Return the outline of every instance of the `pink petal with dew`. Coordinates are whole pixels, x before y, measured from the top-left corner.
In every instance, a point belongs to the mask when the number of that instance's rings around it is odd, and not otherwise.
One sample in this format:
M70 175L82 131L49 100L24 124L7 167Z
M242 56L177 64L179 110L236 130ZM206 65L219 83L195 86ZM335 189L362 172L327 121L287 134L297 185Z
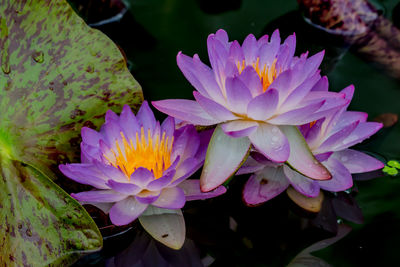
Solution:
M200 180L201 191L206 192L210 191L216 188L226 181L231 176L235 173L242 163L248 153L250 146L250 141L247 137L239 138L233 138L226 135L223 131L220 126L217 126L214 132L209 144L203 169Z
M260 123L260 124L256 131L250 134L249 138L254 147L267 158L275 162L284 162L288 159L290 151L289 145L288 141L286 137L277 126L265 123Z
M384 164L380 161L364 153L354 150L350 149L346 149L341 151L335 152L333 153L332 157L338 160L352 173L361 173L368 172L380 169L384 167Z
M120 226L128 224L135 220L144 212L148 205L147 204L143 204L139 202L133 197L129 197L125 199L114 204L111 208L109 214L111 222L115 225Z

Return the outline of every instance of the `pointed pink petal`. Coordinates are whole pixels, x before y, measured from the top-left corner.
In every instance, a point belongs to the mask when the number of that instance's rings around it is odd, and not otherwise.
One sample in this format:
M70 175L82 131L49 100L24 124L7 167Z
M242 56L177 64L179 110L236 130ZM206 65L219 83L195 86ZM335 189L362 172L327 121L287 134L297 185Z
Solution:
M257 55L258 51L258 46L257 41L254 35L253 34L249 34L245 39L243 42L242 47L245 59L245 62L250 63L255 62L256 60Z
M335 192L343 191L348 189L352 187L353 185L353 180L351 175L348 169L338 160L331 156L328 160L323 163L325 165L332 175L332 179L325 181L318 181L319 186L323 189L328 191Z
M91 190L93 191L88 191L77 193L72 193L71 196L81 202L115 202L120 201L126 198L128 196L124 194L122 194L113 190Z
M340 130L328 137L314 152L314 154L317 153L322 153L328 151L333 151L334 149L333 148L337 145L341 145L342 141L343 141L355 130L359 123L360 122L356 121L344 127Z
M258 123L254 121L234 120L236 121L232 121L222 124L221 125L222 130L228 135L235 138L241 137L248 136L257 129L258 125Z
M345 139L343 141L340 145L335 146L335 151L339 151L352 146L363 141L368 138L382 128L383 124L382 123L372 122L363 122L365 123L360 123L352 133Z
M201 166L203 162L195 158L189 158L182 162L176 169L176 173L173 181L170 185L170 186L174 186L178 184L195 173Z
M59 168L62 173L69 178L79 183L89 185L99 189L109 189L109 185L106 185L107 178L92 165L94 164L81 164L75 163L73 164L59 165Z
M147 204L143 204L139 202L132 197L129 197L125 199L114 204L110 210L109 214L111 222L115 225L119 226L128 224L135 220L144 212L148 205Z
M317 197L319 194L320 188L318 182L310 179L293 170L289 167L284 165L283 170L285 175L290 182L293 187L300 193L308 197Z
M87 144L95 147L99 147L99 141L103 139L105 137L98 132L90 128L86 127L82 127L81 131L82 141L83 142Z
M291 92L289 92L289 96L285 99L280 108L286 110L296 107L298 103L300 103L306 95L310 92L312 88L317 82L320 78L320 77L319 73L317 73L312 76L308 78Z
M131 174L130 179L131 182L141 187L141 188L145 188L148 183L154 179L154 177L153 173L149 170L143 167L139 167Z
M259 120L264 121L271 117L274 113L276 110L279 100L279 95L278 91L272 88L271 88L266 91L266 92L259 95L252 99L249 103L247 107L247 113L249 117L255 120Z
M157 179L152 181L148 184L147 184L146 188L151 191L158 191L170 184L175 174L175 170L170 170L166 172L165 171L163 176Z
M219 86L216 80L213 72L208 66L201 62L198 56L196 55L192 58L185 55L179 52L177 56L177 63L179 67L184 75L192 85L194 87L203 95L219 102L223 101L223 96Z
M261 163L254 159L253 157L249 156L245 162L240 168L237 172L236 175L239 175L253 173L257 172L261 170L265 167L264 164Z
M194 90L193 94L196 100L202 108L204 110L215 120L219 122L221 122L229 120L233 120L237 118L232 112L225 107L210 99L205 97L197 92L195 91Z
M304 138L301 134L297 127L293 126L279 126L280 130L284 133L288 140L290 145L290 155L287 161L289 165L300 173L309 178L319 180L326 180L331 178L331 175L327 169L321 163L316 160L309 148Z
M144 128L145 132L146 134L148 129L150 129L152 132L156 126L156 120L153 113L150 108L147 101L143 101L143 102L138 112L136 117L138 122L140 126Z
M138 123L136 118L131 109L128 105L124 105L123 109L119 118L119 123L124 133L126 138L133 140L135 140L136 135L137 134L135 133L140 131L140 127Z
M288 141L285 136L277 126L265 123L260 123L260 124L256 131L250 134L249 138L254 147L267 158L275 162L284 162L288 159L290 150Z
M224 186L220 186L213 190L205 193L200 190L200 181L191 179L192 180L186 180L180 183L179 187L183 189L184 193L185 193L186 201L207 199L215 197L225 193L226 192L226 188Z
M246 114L247 110L247 106L250 101L251 101L252 97L252 96L248 88L238 77L233 77L235 78L227 78L226 81L226 88L227 102L229 109L239 114Z
M154 101L152 102L153 106L157 108L158 110L178 119L189 122L195 125L212 125L221 122L212 117L206 112L204 110L196 101L180 99L173 99L169 100Z
M138 186L134 184L130 183L121 183L110 179L107 183L113 190L122 194L131 195L135 195L141 191L142 189Z
M181 188L177 187L172 187L170 188L164 188L161 192L160 196L159 197L156 201L152 203L152 205L160 208L175 209L179 209L183 207L185 203L186 200L184 192Z
M210 191L216 188L224 182L237 171L247 154L250 147L250 141L247 137L239 138L233 138L226 135L223 131L220 126L217 126L214 132L209 144L203 169L200 180L201 191L206 192Z
M322 107L325 101L323 100L318 102L304 106L299 108L293 109L287 112L280 114L273 118L268 120L268 122L273 124L280 125L299 125L311 122L311 120L312 122L314 117L310 116Z
M253 67L252 65L245 67L245 69L241 72L239 76L238 76L243 83L246 84L252 95L252 97L255 97L263 93L263 87L259 76Z
M329 87L329 85L328 78L325 76L323 76L313 87L311 90L312 91L324 91L322 92L328 91Z
M347 149L333 153L332 157L338 160L352 173L359 173L368 172L383 168L384 164L380 161L364 153L354 150Z
M251 206L260 204L269 200L275 197L284 191L288 187L289 183L286 177L283 172L282 167L266 167L261 171L256 174L252 175L246 183L244 188L242 197L246 204Z
M200 145L200 139L198 133L193 125L188 125L181 128L177 131L175 133L173 146L171 158L174 159L178 156L180 156L180 160L184 161L185 160L194 157Z

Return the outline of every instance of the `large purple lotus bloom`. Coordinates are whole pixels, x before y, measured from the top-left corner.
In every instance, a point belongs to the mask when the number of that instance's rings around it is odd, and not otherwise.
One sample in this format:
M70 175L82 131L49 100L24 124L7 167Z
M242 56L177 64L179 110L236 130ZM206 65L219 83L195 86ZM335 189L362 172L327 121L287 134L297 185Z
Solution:
M321 189L333 192L343 191L353 186L351 173L361 173L383 168L384 164L378 160L361 152L347 148L365 140L372 135L382 127L382 123L370 122L366 122L367 114L362 112L346 111L347 105L334 112L324 118L318 120L314 123L303 125L299 127L315 157L327 168L332 175L332 179L324 181L319 181L310 179L293 170L285 164L279 164L273 163L259 154L254 153L237 173L239 174L254 173L249 179L244 187L243 196L244 201L249 205L256 205L264 202L276 196L285 190L291 185L298 192L308 197L317 197ZM342 91L346 99L351 100L354 90L354 86L349 86Z
M175 130L174 118L169 117L161 124L156 120L147 103L144 101L136 117L126 104L119 117L111 111L107 112L104 124L99 132L86 127L82 128L82 134L81 153L82 163L62 165L58 166L64 175L77 182L93 186L95 190L73 194L71 195L80 202L93 204L102 208L109 213L112 223L116 225L125 225L139 217L149 206L153 206L164 209L181 209L187 200L205 199L219 195L227 190L223 187L219 187L214 192L204 193L200 191L199 180L187 180L203 163L207 144L210 137L209 131L198 134L191 124Z
M251 33L244 41L242 47L237 41L229 42L227 33L222 29L207 37L208 52L212 69L202 63L197 54L193 58L180 53L177 57L178 66L197 91L193 93L196 101L179 99L157 101L152 104L159 110L177 118L198 125L213 125L218 124L222 131L216 130L213 139L222 139L214 144L218 148L208 149L204 170L201 179L202 191L208 191L215 188L226 180L238 167L246 155L251 144L268 159L275 162L284 162L288 160L291 151L290 138L282 129L281 125L300 125L314 121L323 117L331 110L346 103L341 94L324 91L327 78L321 78L318 68L322 60L324 51L309 58L307 53L295 58L295 34L290 36L282 43L277 29L270 38L266 35L257 40ZM291 165L308 176L317 179L329 179L330 175L321 165L315 164L310 168L308 163L315 159L310 158L299 160L293 157ZM221 140L226 140L222 133L235 139L227 141L228 145ZM226 158L226 154L233 155Z

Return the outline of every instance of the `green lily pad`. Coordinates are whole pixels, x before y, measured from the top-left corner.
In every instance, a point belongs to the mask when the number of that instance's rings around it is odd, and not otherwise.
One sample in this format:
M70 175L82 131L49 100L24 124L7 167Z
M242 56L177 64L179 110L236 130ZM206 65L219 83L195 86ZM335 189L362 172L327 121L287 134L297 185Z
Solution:
M9 266L40 266L46 266L50 265L65 266L74 262L81 254L85 250L91 251L98 250L102 245L101 235L94 222L78 202L73 199L44 175L35 168L19 161L1 157L0 162L1 171L0 184L1 191L0 198L0 216L1 220L0 231L0 262Z
M58 164L66 162L78 162L80 158L80 131L83 126L98 128L104 121L104 115L109 108L119 112L125 103L137 110L143 98L140 86L131 75L119 50L104 34L87 26L74 12L66 1L34 0L0 0L0 110L2 118L0 122L0 238L0 262L8 266L34 266L51 264L61 266L72 263L85 251L92 251L100 249L102 245L102 238L98 229L83 207L50 180L52 179L59 183L66 179L58 173ZM67 180L66 185L73 184Z

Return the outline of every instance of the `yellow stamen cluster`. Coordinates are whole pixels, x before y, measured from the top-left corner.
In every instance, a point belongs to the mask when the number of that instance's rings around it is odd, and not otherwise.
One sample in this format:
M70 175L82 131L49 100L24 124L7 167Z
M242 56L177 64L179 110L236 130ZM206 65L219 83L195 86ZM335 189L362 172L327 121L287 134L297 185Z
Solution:
M160 138L159 133L152 137L150 129L147 131L147 140L145 134L143 127L142 126L140 136L137 132L135 142L129 138L128 141L121 131L122 143L121 145L116 139L116 151L112 150L111 151L114 156L112 159L104 155L105 158L109 161L111 165L122 170L129 180L131 175L138 167L143 167L153 172L156 179L161 177L164 171L171 166L171 157L173 138L166 137L165 131Z
M268 68L266 64L263 65L261 70L259 60L260 62L260 58L258 57L255 63L252 64L252 65L254 69L257 73L262 83L264 93L267 90L270 85L276 78L281 72L281 70L277 71L276 64L277 60L275 59L270 67L269 66ZM242 62L237 62L237 67L240 75L247 65L244 59Z
M314 125L315 125L317 121L316 120L311 122L310 123L309 125L311 129Z

